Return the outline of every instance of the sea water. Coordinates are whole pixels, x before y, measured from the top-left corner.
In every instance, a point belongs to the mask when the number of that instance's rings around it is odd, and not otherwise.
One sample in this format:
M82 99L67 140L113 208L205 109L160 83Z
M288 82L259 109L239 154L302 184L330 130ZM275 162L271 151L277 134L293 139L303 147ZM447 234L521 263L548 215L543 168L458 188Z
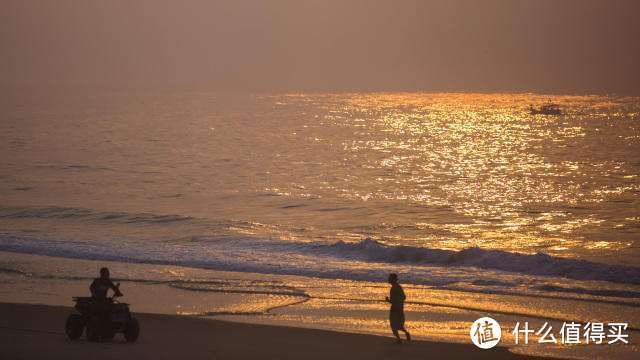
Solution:
M397 271L409 294L409 321L424 337L462 341L475 314L509 315L508 323L527 318L583 321L627 321L637 337L640 296L640 98L613 96L546 96L531 94L380 93L314 94L116 93L106 92L75 94L12 94L3 100L0 135L0 271L7 282L0 284L3 295L29 293L29 281L69 284L91 278L99 265L109 263L115 276L139 287L152 286L169 302L157 308L137 298L138 306L149 311L231 318L238 321L266 322L380 333L385 331L386 274ZM565 113L560 116L529 115L528 106L557 102ZM550 349L531 346L522 351L533 353L553 353ZM616 347L626 354L638 347ZM569 354L581 357L580 347Z

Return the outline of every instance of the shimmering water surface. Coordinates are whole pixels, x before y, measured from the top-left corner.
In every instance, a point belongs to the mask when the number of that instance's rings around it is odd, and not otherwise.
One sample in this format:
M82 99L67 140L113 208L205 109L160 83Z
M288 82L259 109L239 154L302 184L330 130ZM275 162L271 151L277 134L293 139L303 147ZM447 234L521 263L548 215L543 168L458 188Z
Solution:
M375 94L239 96L196 94L114 94L18 98L5 104L0 129L0 197L4 217L16 222L7 212L37 208L63 207L98 212L150 213L159 216L191 217L226 224L197 232L197 236L216 233L252 235L302 240L359 240L366 236L396 244L444 249L485 248L591 258L608 262L638 264L640 163L639 99L618 97L455 94ZM559 103L567 114L559 117L531 116L525 107L550 100Z
M226 96L202 93L182 94L112 94L11 98L4 106L0 132L2 212L57 207L86 211L190 217L217 223L194 232L198 235L239 234L301 240L359 240L367 236L392 244L456 250L472 247L586 258L633 265L638 263L640 163L639 99L622 97L455 94L304 94L264 96ZM531 116L525 107L550 100L559 103L567 114L559 117Z
M195 307L183 313L224 316L263 313L264 306L294 304L304 292L302 308L291 307L275 321L348 329L357 317L360 330L380 329L377 317L384 304L361 302L352 293L332 299L332 279L360 282L379 297L376 287L389 271L399 272L403 281L417 288L411 295L424 303L441 297L465 304L462 309L439 312L418 309L425 329L448 316L465 321L473 315L450 315L469 308L531 316L526 295L565 303L539 303L536 308L543 318L587 320L595 311L592 304L606 304L599 320L637 313L640 296L640 98L610 96L544 96L529 94L443 94L419 93L226 95L206 93L106 93L98 94L12 94L1 102L0 141L0 252L0 269L13 279L17 271L47 273L37 262L7 256L8 252L108 261L124 264L145 263L229 271L305 276L304 280L283 280L284 287L232 284L234 300L212 309ZM566 114L559 116L530 115L526 108L549 101L558 102ZM224 292L225 287L206 285L202 291L172 286L173 291L202 295L205 291ZM184 295L182 305L188 307L201 298ZM455 335L459 324L435 327ZM317 320L314 308L333 315ZM237 289L249 286L251 292L238 295ZM262 292L276 296L265 303ZM352 310L348 321L338 313ZM629 318L636 330L637 319Z

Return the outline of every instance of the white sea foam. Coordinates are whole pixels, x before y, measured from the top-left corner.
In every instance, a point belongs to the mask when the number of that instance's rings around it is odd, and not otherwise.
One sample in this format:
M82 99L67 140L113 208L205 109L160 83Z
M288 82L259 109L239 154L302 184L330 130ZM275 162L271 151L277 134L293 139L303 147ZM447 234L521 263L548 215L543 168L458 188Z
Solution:
M167 242L153 242L128 239L83 241L46 239L3 232L0 236L0 250L33 254L85 259L143 263L169 264L223 270L296 275L361 280L380 280L390 271L402 272L406 282L439 286L459 282L467 282L475 285L511 287L526 277L550 277L589 281L593 280L635 285L640 284L640 268L597 263L580 260L560 258L542 254L532 255L474 248L457 251L404 246L387 245L371 239L350 243L340 241L332 243L324 242L300 242L247 237L221 238L201 236Z

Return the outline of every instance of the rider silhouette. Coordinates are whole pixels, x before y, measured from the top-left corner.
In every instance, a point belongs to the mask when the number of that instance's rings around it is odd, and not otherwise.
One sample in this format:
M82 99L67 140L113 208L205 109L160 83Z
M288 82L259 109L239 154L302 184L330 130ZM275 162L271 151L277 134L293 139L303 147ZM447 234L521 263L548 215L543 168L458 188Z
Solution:
M123 296L119 289L119 285L114 284L110 279L110 273L108 268L104 267L100 269L100 277L95 279L90 286L90 290L93 298L95 299L104 300L107 298L107 293L110 288L114 291L114 296Z

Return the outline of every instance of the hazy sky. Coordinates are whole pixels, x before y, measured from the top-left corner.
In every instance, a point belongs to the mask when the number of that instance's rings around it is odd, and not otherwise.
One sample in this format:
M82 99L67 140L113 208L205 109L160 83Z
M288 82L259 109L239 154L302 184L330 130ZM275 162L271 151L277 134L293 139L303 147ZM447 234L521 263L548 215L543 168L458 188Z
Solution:
M392 0L388 1L318 0L231 0L227 1L151 0L110 1L106 0L22 0L12 1L2 0L0 15L0 75L3 85L13 86L139 88L252 91L334 90L523 91L578 93L614 92L640 94L640 1L632 0L503 0Z

